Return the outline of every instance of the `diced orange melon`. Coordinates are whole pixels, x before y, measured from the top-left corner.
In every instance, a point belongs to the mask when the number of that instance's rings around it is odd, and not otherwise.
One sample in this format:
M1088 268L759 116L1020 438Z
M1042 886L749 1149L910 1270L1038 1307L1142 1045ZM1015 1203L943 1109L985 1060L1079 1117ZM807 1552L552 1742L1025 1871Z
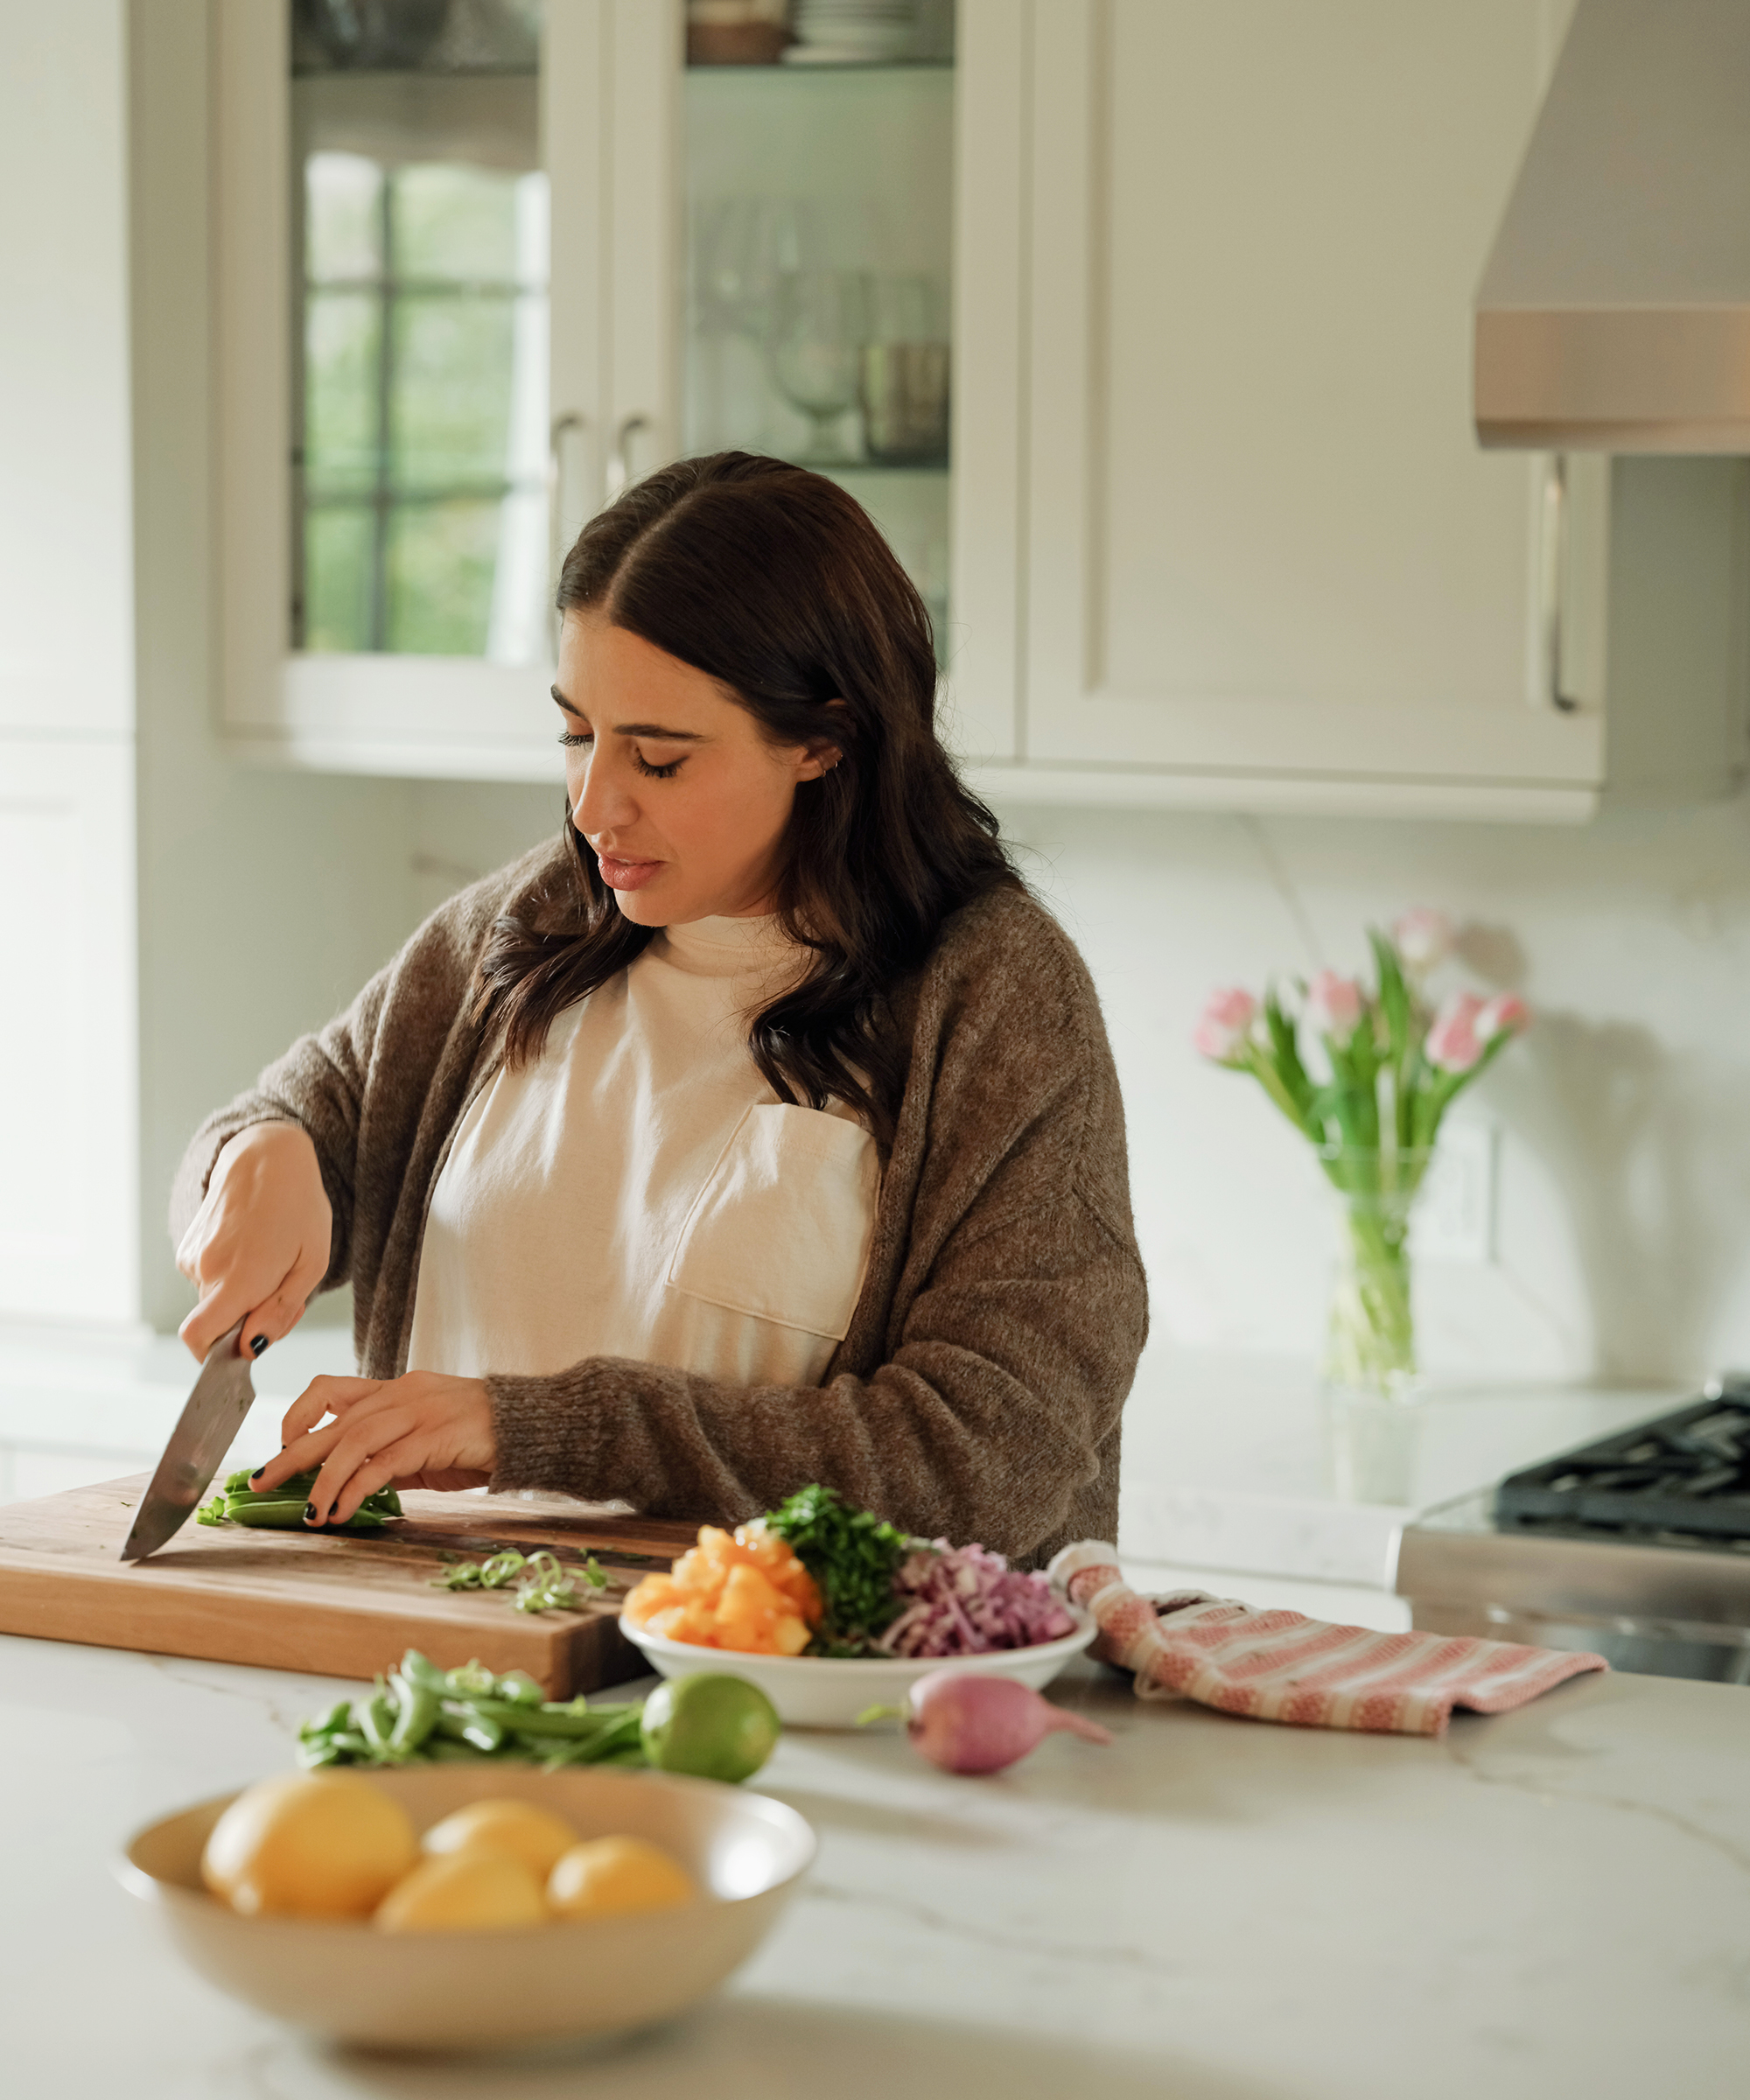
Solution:
M675 1562L670 1574L648 1576L629 1592L622 1609L630 1623L666 1638L747 1653L796 1655L805 1648L823 1613L817 1586L786 1542L759 1522L739 1527L733 1536L718 1527L703 1526L696 1545Z
M635 1626L643 1626L656 1613L682 1600L685 1594L673 1575L652 1574L642 1578L627 1594L621 1607L623 1615Z
M812 1636L811 1627L803 1620L794 1616L784 1616L776 1622L772 1634L774 1650L778 1654L793 1656L801 1654L807 1647Z

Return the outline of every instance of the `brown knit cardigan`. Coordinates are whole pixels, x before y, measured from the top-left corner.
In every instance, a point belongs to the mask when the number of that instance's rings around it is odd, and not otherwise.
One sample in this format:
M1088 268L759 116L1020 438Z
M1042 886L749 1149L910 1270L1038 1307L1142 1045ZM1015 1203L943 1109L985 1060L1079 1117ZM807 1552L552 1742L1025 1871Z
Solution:
M547 1488L662 1515L737 1523L817 1479L915 1534L982 1543L1032 1563L1073 1539L1116 1536L1121 1413L1146 1332L1145 1284L1131 1222L1120 1093L1094 989L1079 954L1053 919L1026 895L1007 891L973 902L948 921L931 960L893 1003L912 1046L908 1076L885 1169L866 1278L850 1326L817 1387L738 1387L638 1361L592 1357L555 1375L488 1376L498 1452L495 1488ZM430 918L340 1016L265 1069L256 1086L205 1123L186 1152L172 1194L171 1232L178 1239L201 1200L219 1150L248 1124L289 1119L312 1138L334 1217L326 1289L352 1279L360 1372L386 1379L405 1369L426 1208L454 1130L500 1060L500 1037L468 1018L476 966L494 917L512 905L551 920L565 884L556 844L463 891Z

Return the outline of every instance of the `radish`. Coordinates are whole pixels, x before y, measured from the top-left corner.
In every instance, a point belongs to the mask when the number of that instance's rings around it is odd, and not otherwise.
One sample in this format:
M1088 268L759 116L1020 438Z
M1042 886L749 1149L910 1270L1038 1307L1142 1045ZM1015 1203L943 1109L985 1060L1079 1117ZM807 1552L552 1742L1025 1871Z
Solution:
M1065 1730L1096 1744L1110 1745L1113 1739L1107 1730L1081 1716L1055 1706L1031 1689L1012 1678L947 1669L928 1673L913 1684L905 1714L910 1742L919 1754L946 1771L969 1774L998 1772L1025 1758L1048 1734Z

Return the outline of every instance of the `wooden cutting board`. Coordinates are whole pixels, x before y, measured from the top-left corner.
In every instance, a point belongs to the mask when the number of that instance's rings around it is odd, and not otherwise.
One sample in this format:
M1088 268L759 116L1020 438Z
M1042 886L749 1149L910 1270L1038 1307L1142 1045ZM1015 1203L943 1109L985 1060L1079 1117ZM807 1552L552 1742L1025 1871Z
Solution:
M558 1496L404 1494L405 1518L369 1538L201 1525L192 1520L148 1560L125 1564L116 1558L150 1476L143 1474L47 1498L0 1506L0 1632L362 1679L389 1670L410 1646L446 1668L478 1658L499 1671L523 1669L557 1698L642 1675L648 1666L618 1629L620 1600L645 1572L667 1565L696 1538L696 1524L617 1516ZM449 1592L431 1585L458 1555L482 1558L503 1546L551 1549L567 1564L595 1550L609 1582L582 1610L530 1614L516 1610L508 1592Z

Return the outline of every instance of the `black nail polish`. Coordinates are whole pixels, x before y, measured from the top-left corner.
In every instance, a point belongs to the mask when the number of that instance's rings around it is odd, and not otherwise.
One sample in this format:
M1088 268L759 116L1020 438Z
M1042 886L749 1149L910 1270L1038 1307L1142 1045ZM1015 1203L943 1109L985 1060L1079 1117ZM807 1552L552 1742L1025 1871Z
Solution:
M259 1481L264 1470L264 1466L256 1468L249 1476L252 1484Z
M304 1518L306 1522L313 1522L317 1516L316 1507L312 1502L306 1503L304 1513Z
M252 1354L257 1357L269 1347L269 1338L263 1334L258 1334L251 1339L249 1345Z

